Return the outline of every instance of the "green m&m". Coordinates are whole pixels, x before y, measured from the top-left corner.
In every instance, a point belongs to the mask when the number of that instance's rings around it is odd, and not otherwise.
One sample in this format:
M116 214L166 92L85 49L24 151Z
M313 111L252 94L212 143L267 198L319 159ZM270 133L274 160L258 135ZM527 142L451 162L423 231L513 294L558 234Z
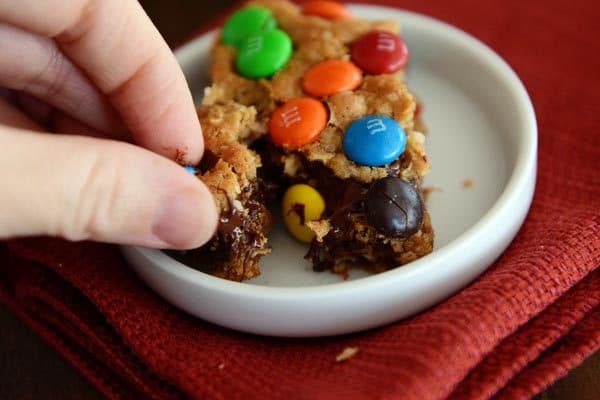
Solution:
M274 74L285 66L292 54L292 42L289 36L283 31L277 29L273 29L249 36L240 43L236 60L236 66L239 72L247 78L254 79L267 78Z
M248 7L235 12L232 16L228 18L223 28L222 35L222 42L231 46L238 47L245 38L251 35L272 29L276 27L276 22L270 10L262 7Z

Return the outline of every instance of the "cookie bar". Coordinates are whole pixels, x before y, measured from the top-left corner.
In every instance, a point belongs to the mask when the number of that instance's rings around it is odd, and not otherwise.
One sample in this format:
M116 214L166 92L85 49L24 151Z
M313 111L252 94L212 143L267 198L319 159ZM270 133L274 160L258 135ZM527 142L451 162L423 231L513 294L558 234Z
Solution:
M257 130L256 123L256 109L229 102L229 103L200 108L199 115L202 125L205 143L205 152L201 163L197 170L197 174L213 193L220 211L220 220L216 234L205 246L189 251L177 251L169 252L173 257L197 269L226 279L238 281L249 279L260 274L259 259L271 250L266 246L267 234L271 225L271 215L266 206L264 181L257 176L257 171L261 164L260 157L245 144Z
M324 1L310 2L302 9L284 0L254 0L228 20L212 52L211 86L207 88L199 112L210 161L204 161L199 176L217 196L222 218L222 228L206 247L180 255L187 263L228 279L238 280L247 279L259 273L258 260L268 252L266 237L271 218L264 201L283 199L283 219L292 235L308 244L306 258L312 261L315 271L330 270L342 274L355 267L380 272L405 264L431 252L434 238L429 215L423 202L421 182L429 169L424 147L425 136L418 130L422 125L416 116L416 100L404 83L404 71L409 51L399 35L397 21L369 21L351 17L341 4ZM226 228L235 219L233 234Z

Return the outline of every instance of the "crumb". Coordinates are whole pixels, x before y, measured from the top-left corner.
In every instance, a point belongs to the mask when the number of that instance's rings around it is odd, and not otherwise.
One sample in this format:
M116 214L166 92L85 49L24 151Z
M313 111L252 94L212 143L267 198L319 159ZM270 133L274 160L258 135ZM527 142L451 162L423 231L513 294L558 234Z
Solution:
M353 357L358 353L359 349L358 347L346 347L343 351L336 356L336 361L338 362L342 362L348 360Z
M328 234L331 229L331 223L326 218L321 220L316 220L307 222L306 224L315 234L316 240L319 242L323 242L323 238Z
M337 275L340 275L344 281L348 281L349 277L349 272L346 268L345 271L342 272Z
M462 183L463 188L468 189L472 188L473 184L473 183L472 179L465 179Z
M224 363L220 363L218 366L219 371L220 370L223 370L225 366L225 365Z
M346 282L349 278L349 270L348 266L342 263L341 263L331 267L331 272L339 276Z
M184 150L178 149L176 149L175 152L175 159L174 161L179 164L183 165L184 162L187 154Z

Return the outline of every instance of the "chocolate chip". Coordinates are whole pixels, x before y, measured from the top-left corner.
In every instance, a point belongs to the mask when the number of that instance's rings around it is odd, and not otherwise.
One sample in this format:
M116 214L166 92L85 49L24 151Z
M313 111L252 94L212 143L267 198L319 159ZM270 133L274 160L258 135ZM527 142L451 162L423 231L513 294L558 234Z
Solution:
M397 177L386 177L375 182L371 187L367 195L367 216L369 221L375 229L387 236L398 238L403 238L411 236L419 230L423 219L423 204L419 193L415 187L409 183Z
M304 225L306 221L304 220L306 219L305 214L305 204L299 203L294 203L291 207L287 214L295 213L299 218L300 220L300 225Z

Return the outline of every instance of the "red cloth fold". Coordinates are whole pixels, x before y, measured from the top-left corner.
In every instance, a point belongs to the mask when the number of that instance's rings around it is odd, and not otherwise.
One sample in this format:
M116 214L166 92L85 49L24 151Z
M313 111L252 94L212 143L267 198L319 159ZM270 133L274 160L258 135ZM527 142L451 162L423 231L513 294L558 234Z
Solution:
M325 399L401 398L406 399L451 399L524 398L537 393L600 348L600 238L600 120L598 116L600 53L594 47L600 32L600 6L553 1L543 3L512 1L488 3L460 0L454 2L406 0L401 2L379 1L426 13L461 27L498 51L516 70L530 92L538 117L540 142L538 184L532 208L523 227L509 248L485 274L455 296L419 315L383 328L335 338L287 339L254 336L220 328L187 315L170 306L142 284L128 268L115 246L91 243L69 243L55 239L30 239L0 243L0 299L110 398L175 398L184 396L213 399L298 398ZM347 362L337 363L334 358L346 347L359 347L359 353Z

